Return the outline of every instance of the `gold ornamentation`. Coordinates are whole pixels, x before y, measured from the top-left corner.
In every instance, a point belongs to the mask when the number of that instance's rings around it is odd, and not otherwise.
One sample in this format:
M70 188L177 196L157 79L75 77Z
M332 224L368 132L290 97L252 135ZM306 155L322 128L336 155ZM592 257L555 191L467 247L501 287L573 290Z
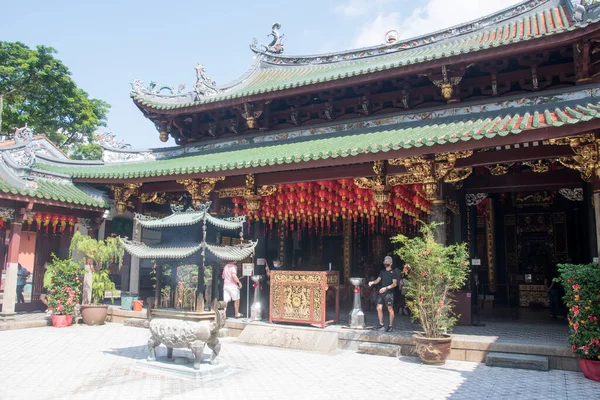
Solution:
M444 99L450 103L458 101L457 99L453 99L454 91L454 87L460 83L462 79L462 76L454 77L448 77L448 71L445 65L442 68L442 80L434 80L430 78L432 82L436 87L441 88L441 93Z
M221 189L219 192L219 198L228 198L240 196L244 196L246 192L246 188L224 188L226 189Z
M444 182L448 183L461 184L462 187L462 181L472 174L472 167L464 167L462 168L456 168L450 171L444 178Z
M443 180L447 183L457 183L467 178L472 172L472 168L468 167L460 168L455 168L456 160L469 157L473 154L473 150L466 150L452 153L440 153L435 155L433 159L428 159L422 156L389 160L389 164L403 166L407 169L407 174L388 176L386 182L388 186L403 185L419 183L423 184L428 198L430 200L436 197L438 190L438 181Z
M162 193L155 192L151 193L143 193L140 195L140 199L142 203L153 203L161 205L165 204L167 200L167 197L165 193Z
M277 191L277 187L274 185L264 185L257 189L257 194L260 196L269 196L273 194Z
M255 212L259 210L260 209L261 201L261 196L257 195L247 195L245 196L246 204L246 208L251 212Z
M223 181L226 177L215 177L211 178L203 178L198 181L190 179L180 180L175 181L184 186L186 190L191 195L192 199L192 205L195 207L199 206L200 204L209 200L210 193L214 190L215 184L219 181Z
M582 145L595 142L595 138L593 133L588 133L582 135L572 136L561 138L549 139L548 142L551 145L567 145L573 147L581 146Z
M373 170L375 174L375 178L355 178L354 183L359 187L363 189L369 189L373 190L373 200L381 205L389 202L390 196L390 188L386 186L387 180L384 169L384 161L374 161Z
M538 173L543 173L548 172L550 168L550 164L546 163L542 160L538 160L538 161L534 163L532 162L524 162L523 164L530 167L533 172Z
M460 214L459 205L457 201L449 197L446 197L445 201L445 205L447 209L451 211L453 214L458 215Z
M563 157L559 158L559 162L566 167L580 172L583 180L587 182L591 182L593 176L600 177L599 146L600 140L594 140L594 142L581 145L571 144L571 147L575 155L568 157ZM580 142L574 141L571 143L582 143Z
M121 187L117 186L111 186L111 190L113 191L117 212L120 214L124 213L129 205L129 197L138 195L138 189L143 185L140 183L128 183Z
M254 129L258 128L258 124L257 119L261 116L263 112L262 110L254 111L254 105L247 103L243 104L244 110L241 115L246 120L246 124L249 129Z
M509 170L509 166L502 164L497 164L497 165L489 167L488 168L491 174L495 176L505 175Z

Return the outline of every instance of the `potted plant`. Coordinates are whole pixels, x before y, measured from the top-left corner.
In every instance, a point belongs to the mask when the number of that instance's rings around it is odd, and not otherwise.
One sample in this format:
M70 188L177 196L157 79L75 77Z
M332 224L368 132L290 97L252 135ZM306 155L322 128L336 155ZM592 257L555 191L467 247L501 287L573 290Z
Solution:
M118 237L110 237L103 240L98 240L88 236L83 235L79 232L75 232L71 242L70 248L71 256L75 250L82 252L84 256L83 260L85 272L91 272L91 304L87 304L90 299L84 299L84 303L81 307L81 315L84 322L89 325L96 325L103 324L106 319L108 308L107 304L101 304L104 300L106 291L110 291L114 292L116 288L109 275L110 272L109 267L114 264L120 269L122 265L124 251L121 243Z
M48 308L51 312L52 325L55 327L63 327L70 326L72 322L74 310L79 301L82 283L81 280L82 272L78 264L69 259L65 260L58 259L52 254L52 262L49 268L52 275L52 280L48 290Z
M585 377L600 382L600 267L596 264L581 265L565 264L558 265L559 277L554 279L555 283L560 283L565 291L563 299L568 311L568 318L570 329L569 339L572 350L578 359Z
M468 258L465 244L444 245L436 241L434 235L435 228L441 223L426 224L422 223L421 236L410 238L403 235L398 235L391 240L402 245L395 253L405 262L404 273L406 277L407 303L411 313L411 319L419 321L424 332L413 335L415 342L416 352L424 363L431 364L443 364L450 353L452 338L449 334L451 328L456 322L457 318L453 313L451 291L461 288L466 282L469 272Z

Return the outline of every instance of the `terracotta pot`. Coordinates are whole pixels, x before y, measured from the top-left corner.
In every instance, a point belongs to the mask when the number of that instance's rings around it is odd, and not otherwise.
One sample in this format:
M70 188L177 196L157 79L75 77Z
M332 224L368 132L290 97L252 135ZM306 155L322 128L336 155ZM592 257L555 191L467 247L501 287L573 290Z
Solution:
M415 341L415 349L422 362L426 364L444 364L451 351L451 346L452 338L450 335L446 335L442 338L427 338L421 334L415 334L413 337Z
M73 315L51 315L52 326L59 328L71 326L73 318Z
M99 325L104 324L107 316L108 305L81 305L81 314L83 322L88 325Z
M600 361L598 361L587 359L581 359L580 357L579 362L580 366L583 373L586 378L595 381L600 382Z

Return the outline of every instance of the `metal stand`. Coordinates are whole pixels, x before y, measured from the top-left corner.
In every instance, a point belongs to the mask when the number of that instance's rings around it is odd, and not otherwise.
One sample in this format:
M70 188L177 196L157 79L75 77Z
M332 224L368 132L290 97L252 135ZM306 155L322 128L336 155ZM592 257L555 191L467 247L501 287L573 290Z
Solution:
M250 278L254 283L256 285L254 293L254 297L253 302L251 309L250 319L256 321L262 319L262 315L261 292L261 285L264 279L264 275L254 275Z
M247 293L246 310L246 318L249 318L249 286L250 278L251 277L247 276Z
M353 308L349 315L350 327L352 329L365 329L365 317L364 313L361 308L361 291L360 286L364 285L364 278L350 278L350 282L354 287L354 291Z

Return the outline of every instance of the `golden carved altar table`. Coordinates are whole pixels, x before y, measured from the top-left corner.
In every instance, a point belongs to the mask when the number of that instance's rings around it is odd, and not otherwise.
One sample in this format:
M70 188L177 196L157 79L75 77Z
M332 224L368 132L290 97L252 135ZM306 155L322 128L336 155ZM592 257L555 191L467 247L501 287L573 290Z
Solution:
M323 328L330 323L339 321L339 271L271 271L270 298L270 322L287 322L317 325ZM335 289L335 320L326 321L327 293L328 289Z

